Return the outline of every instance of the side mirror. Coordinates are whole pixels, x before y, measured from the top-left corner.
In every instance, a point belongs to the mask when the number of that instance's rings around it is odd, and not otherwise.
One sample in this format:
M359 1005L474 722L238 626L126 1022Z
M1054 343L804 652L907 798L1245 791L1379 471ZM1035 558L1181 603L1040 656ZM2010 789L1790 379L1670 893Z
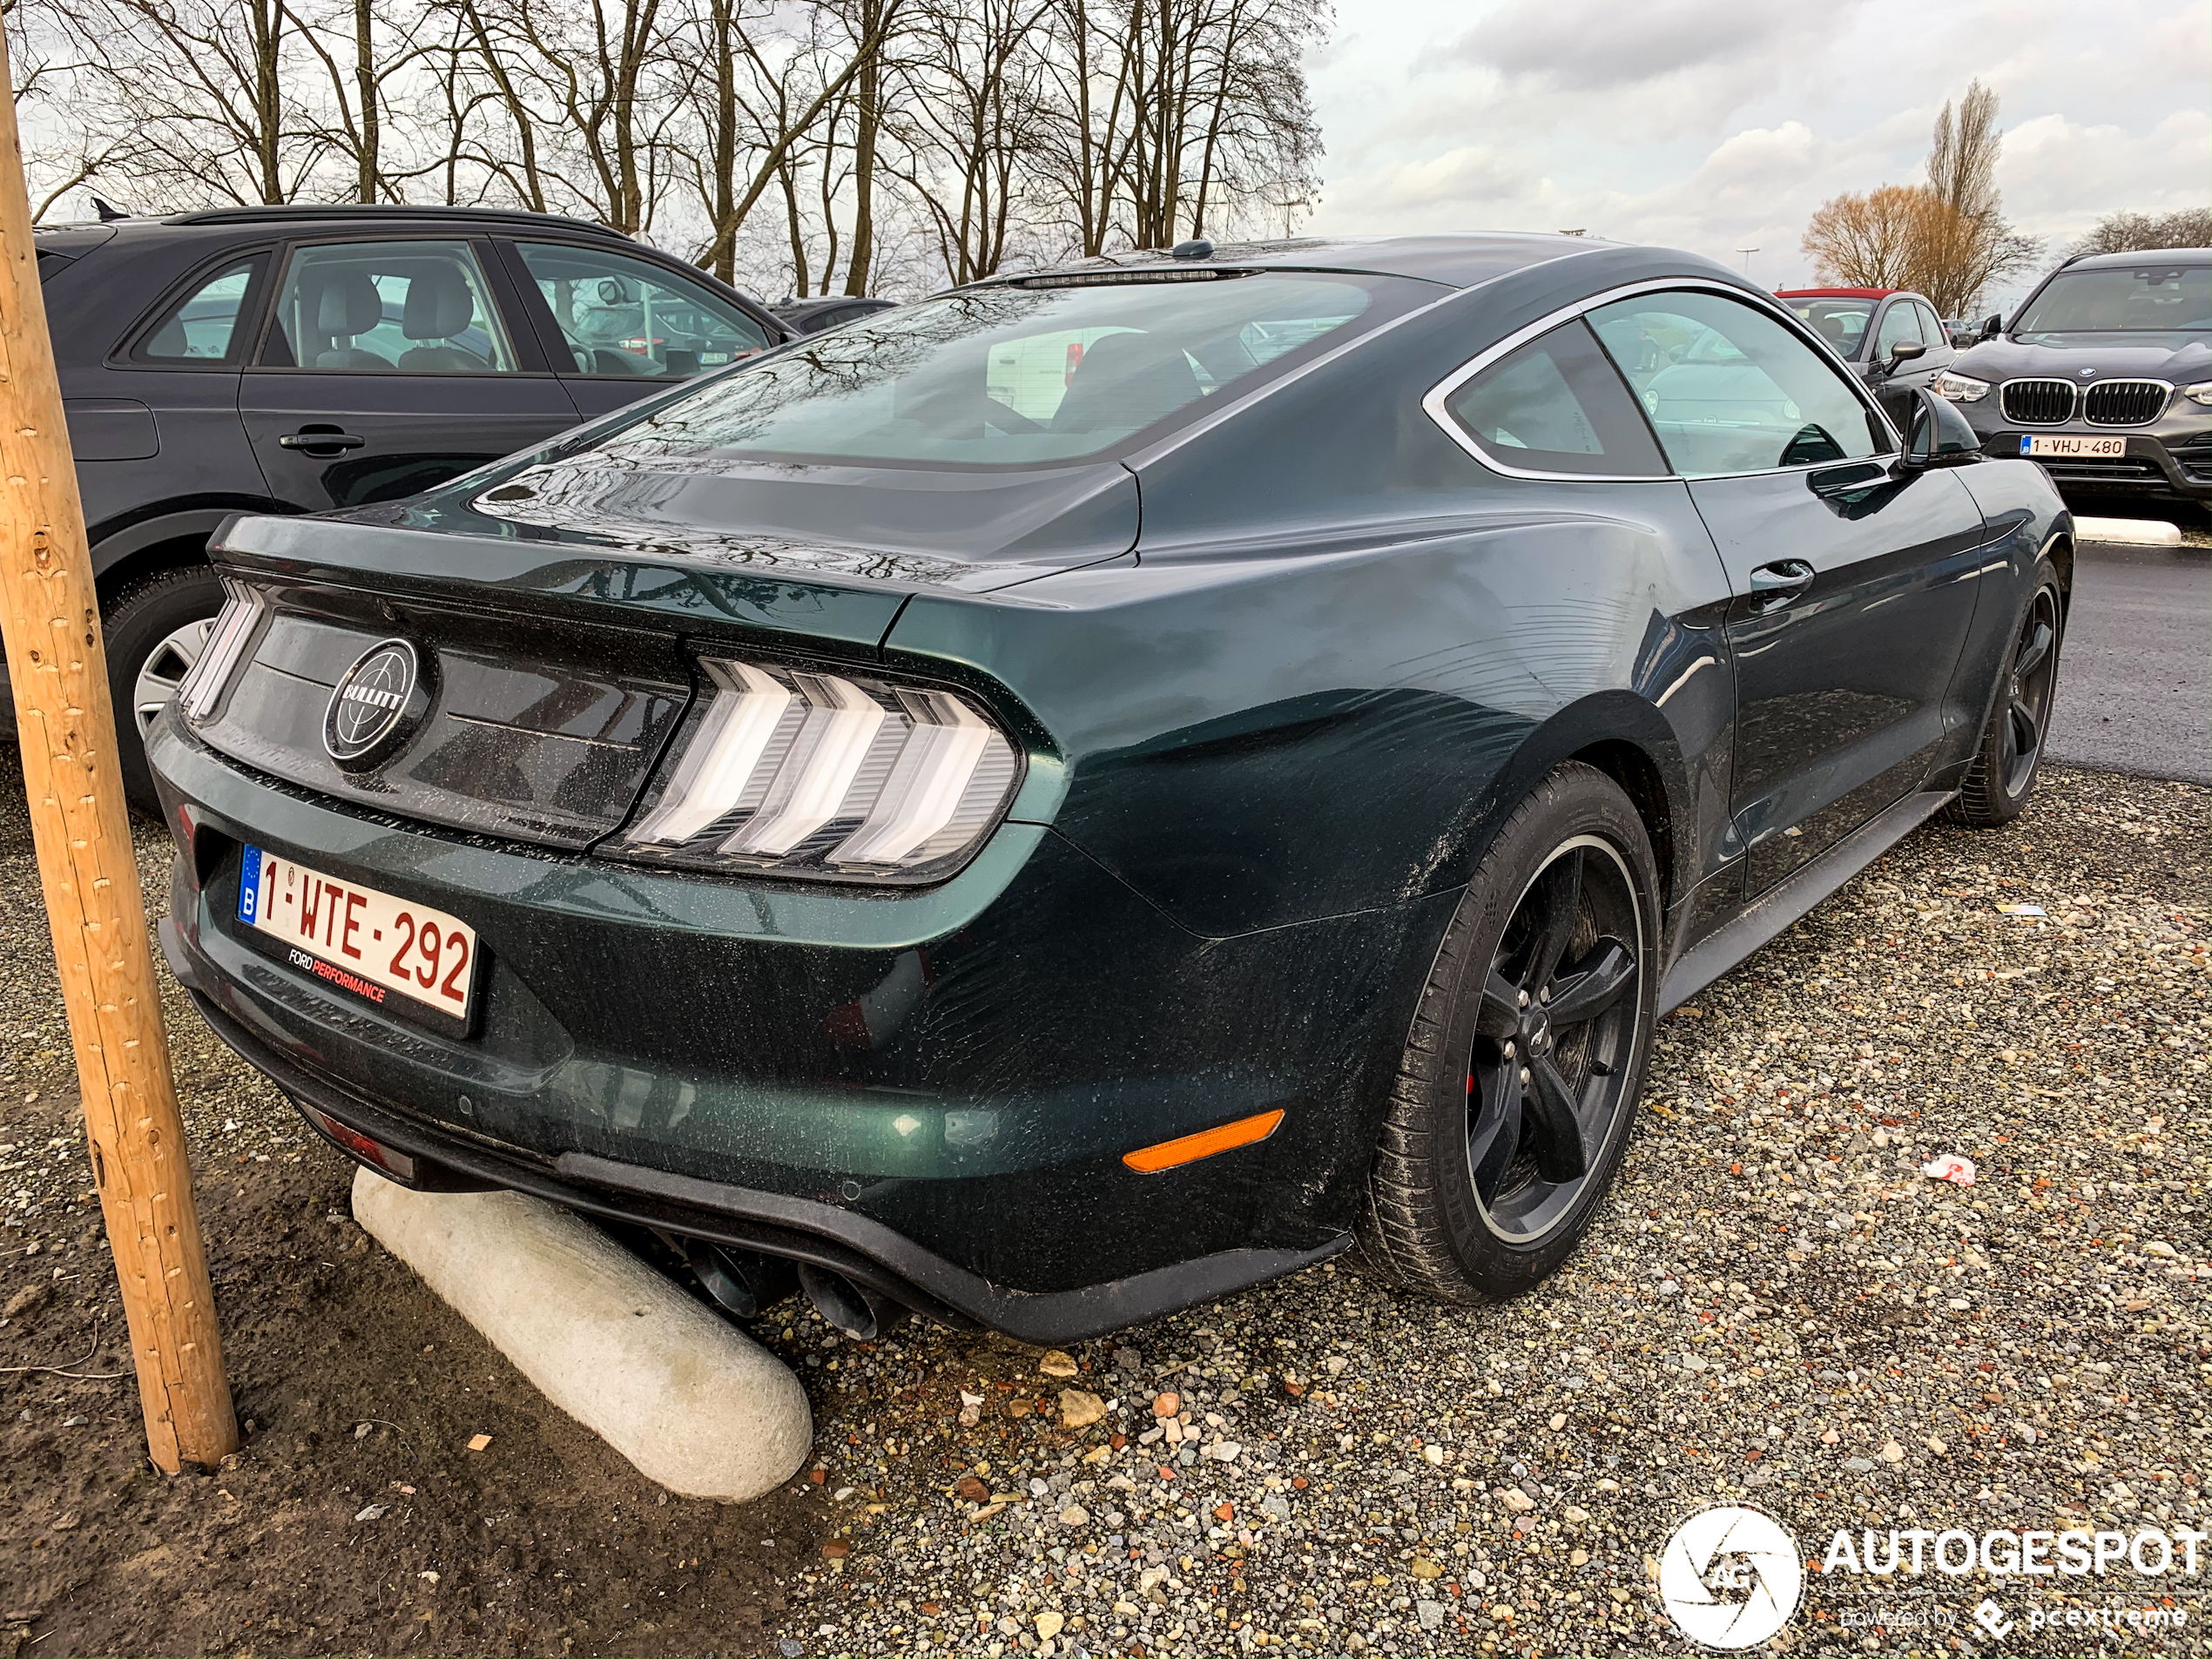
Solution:
M1901 363L1923 356L1928 348L1923 342L1900 341L1892 345L1885 361L1885 373L1893 374Z
M1981 326L1979 335L1979 340L1987 340L1999 337L2002 332L2002 316L1993 314L1986 319Z
M1911 472L1976 463L1984 458L1979 435L1949 401L1925 388L1915 391L1900 467Z

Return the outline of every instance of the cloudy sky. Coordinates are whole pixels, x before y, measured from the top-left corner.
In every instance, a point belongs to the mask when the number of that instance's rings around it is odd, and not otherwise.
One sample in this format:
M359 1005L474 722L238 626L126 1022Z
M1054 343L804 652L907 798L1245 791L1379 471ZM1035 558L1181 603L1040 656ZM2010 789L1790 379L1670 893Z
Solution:
M1798 245L1810 211L1836 192L1919 181L1935 114L1978 75L2000 93L2006 139L1999 175L2006 213L2020 229L2062 246L2105 213L2207 206L2212 189L2212 6L2190 0L1338 0L1337 30L1310 65L1326 149L1318 232L1582 228L1613 239L1677 245L1743 266L1740 246L1756 245L1750 273L1765 287L1811 279Z

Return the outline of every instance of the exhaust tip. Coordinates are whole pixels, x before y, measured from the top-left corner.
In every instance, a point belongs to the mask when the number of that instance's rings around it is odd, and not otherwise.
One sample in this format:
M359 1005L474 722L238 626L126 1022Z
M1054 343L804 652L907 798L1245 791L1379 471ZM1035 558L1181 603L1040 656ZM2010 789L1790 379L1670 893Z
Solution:
M799 1289L792 1263L756 1251L689 1239L684 1244L685 1255L696 1278L716 1303L738 1318L752 1318Z
M908 1315L906 1307L833 1271L807 1263L798 1266L799 1285L811 1304L827 1323L845 1336L856 1340L873 1340L895 1328Z

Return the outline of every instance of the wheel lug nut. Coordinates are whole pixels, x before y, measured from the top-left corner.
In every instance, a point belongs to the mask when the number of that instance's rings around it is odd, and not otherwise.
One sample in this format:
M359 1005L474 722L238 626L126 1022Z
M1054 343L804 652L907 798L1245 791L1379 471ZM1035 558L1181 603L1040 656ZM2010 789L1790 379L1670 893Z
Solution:
M1515 1045L1510 1041L1503 1045L1503 1057L1508 1060L1512 1059L1515 1053Z
M1520 1069L1519 1077L1520 1082L1525 1087L1531 1082L1531 1072L1528 1068L1524 1067Z
M1519 1005L1525 1008L1528 1003L1530 999L1527 992L1524 989L1519 993Z
M1540 992L1540 1000L1548 1005L1549 999L1549 987L1548 986Z

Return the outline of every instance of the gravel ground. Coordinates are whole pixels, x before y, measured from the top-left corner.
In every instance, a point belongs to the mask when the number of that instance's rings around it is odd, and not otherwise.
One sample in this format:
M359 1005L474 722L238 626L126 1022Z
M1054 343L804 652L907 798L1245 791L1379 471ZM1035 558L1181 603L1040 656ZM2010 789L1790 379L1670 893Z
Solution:
M2212 792L2181 785L2053 770L2027 818L1994 835L1930 826L1662 1030L1642 1123L1610 1208L1568 1269L1517 1304L1469 1312L1381 1292L1337 1264L1062 1355L913 1326L873 1345L842 1342L795 1302L754 1329L803 1376L818 1413L817 1463L798 1484L827 1541L789 1569L759 1650L783 1655L1317 1653L1594 1655L1686 1651L1652 1592L1656 1554L1684 1514L1724 1498L1759 1504L1791 1527L1816 1571L1778 1649L1933 1654L1989 1648L1965 1615L1986 1594L2017 1623L2003 1652L2208 1651L2202 1578L1852 1578L1817 1570L1836 1528L2124 1528L2200 1525L2212 1339L2206 839ZM69 1068L28 864L0 838L2 941L0 1088L49 1086ZM266 1089L238 1070L183 1015L172 1020L198 1157L323 1160ZM76 1141L0 1148L0 1217L33 1231L84 1188ZM2027 1614L2064 1608L2178 1610L2187 1624L2153 1635L2030 1632ZM658 1652L650 1637L601 1624L574 1650ZM1970 1189L1926 1179L1923 1162L1952 1152L1979 1166Z

